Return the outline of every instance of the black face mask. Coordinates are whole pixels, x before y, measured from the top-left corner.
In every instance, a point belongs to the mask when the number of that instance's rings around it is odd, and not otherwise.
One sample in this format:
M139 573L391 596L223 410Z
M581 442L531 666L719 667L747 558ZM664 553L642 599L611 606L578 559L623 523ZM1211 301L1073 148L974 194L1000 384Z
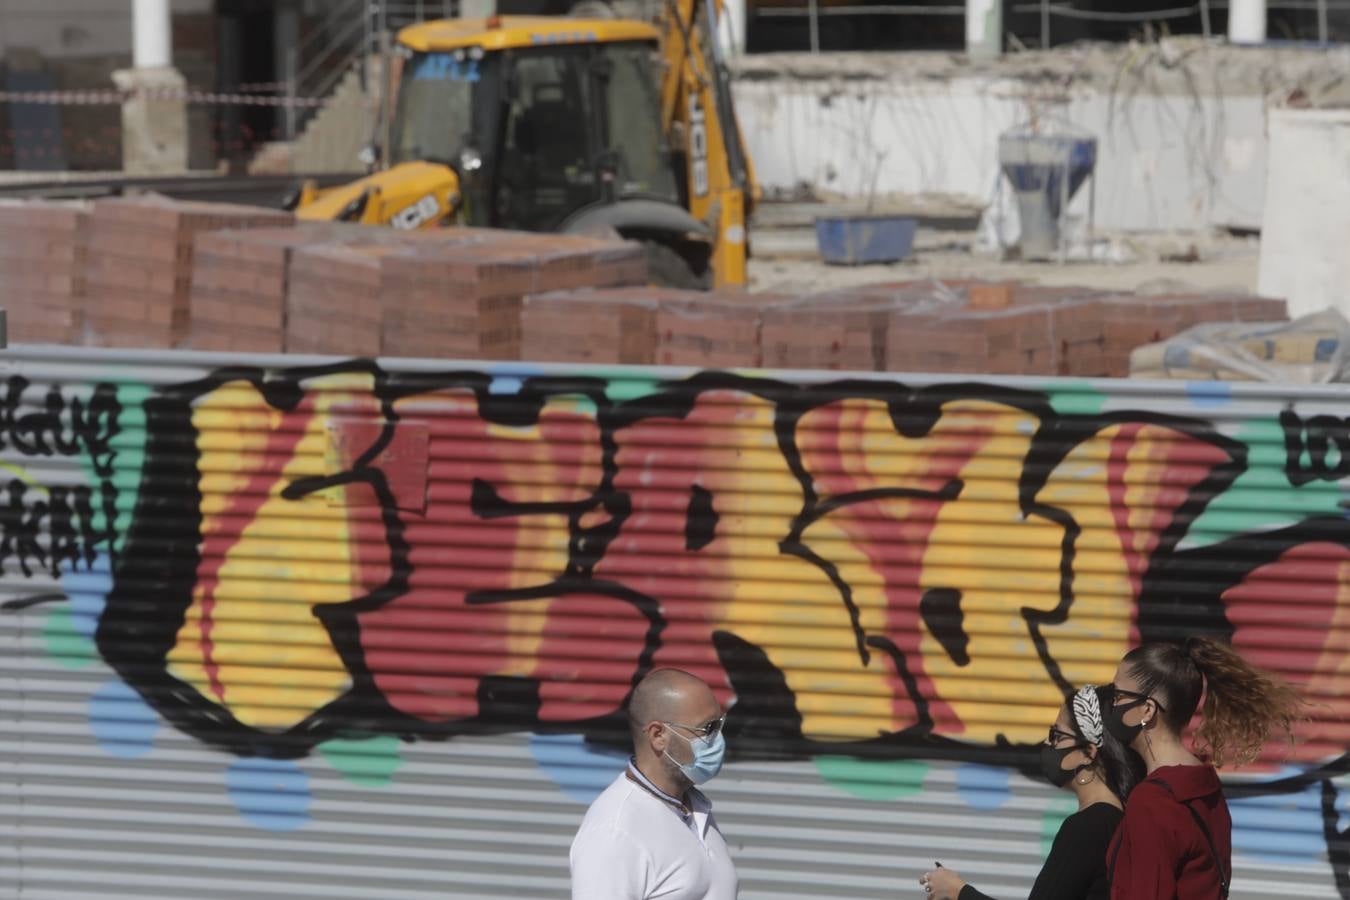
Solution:
M1040 748L1040 763L1043 776L1054 786L1058 788L1064 787L1084 766L1070 770L1062 769L1064 759L1071 753L1084 749L1080 744L1061 749L1043 743Z
M1142 705L1150 699L1146 697L1111 707L1104 717L1105 730L1123 745L1129 747L1143 730L1143 723L1128 726L1123 720L1125 713Z

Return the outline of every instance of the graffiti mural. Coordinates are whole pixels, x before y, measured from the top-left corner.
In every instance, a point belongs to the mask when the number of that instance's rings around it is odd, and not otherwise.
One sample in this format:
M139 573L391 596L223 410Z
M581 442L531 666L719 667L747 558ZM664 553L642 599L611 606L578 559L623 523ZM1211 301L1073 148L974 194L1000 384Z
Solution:
M169 384L117 379L38 383L10 374L0 409L0 574L34 588L7 601L8 614L56 616L54 647L82 646L117 675L115 697L145 704L182 735L238 758L241 772L363 743L385 747L487 732L577 736L598 749L622 746L624 698L651 667L676 665L705 677L731 707L727 728L734 759L943 759L1030 771L1046 723L1072 685L1109 680L1117 659L1138 640L1215 633L1301 684L1318 706L1293 748L1277 746L1230 790L1237 800L1316 792L1323 840L1311 850L1350 899L1345 807L1350 670L1350 523L1340 505L1350 473L1350 423L1292 403L1231 415L1226 391L1153 401L1068 383L905 383L891 378L827 381L770 374L396 369L358 360L320 367L223 368Z

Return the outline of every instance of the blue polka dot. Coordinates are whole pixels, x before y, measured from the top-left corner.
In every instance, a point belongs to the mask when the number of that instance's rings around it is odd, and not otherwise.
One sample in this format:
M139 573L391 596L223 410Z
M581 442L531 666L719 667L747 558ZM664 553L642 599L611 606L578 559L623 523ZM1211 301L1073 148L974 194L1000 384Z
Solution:
M568 797L588 805L611 783L626 766L629 756L627 752L588 745L580 735L531 735L529 741L530 750L537 764Z
M1232 402L1232 389L1230 383L1219 381L1192 381L1186 383L1186 390L1187 396L1196 407L1203 408L1220 408Z
M312 799L308 776L294 761L259 758L241 758L232 763L226 773L226 786L229 796L244 819L255 826L272 831L294 831L306 825L310 819L309 809Z
M101 686L89 702L89 719L92 732L103 750L113 755L126 758L135 758L151 752L160 724L158 716L131 687L120 681L110 681Z
M489 392L493 394L500 394L513 395L519 393L523 385L522 379L517 377L499 375L494 377L490 383Z
M980 810L995 810L1007 803L1010 798L1010 774L1008 769L971 764L964 764L957 769L957 780L958 792L963 801L972 808Z
M90 568L63 572L61 579L62 590L69 599L73 627L77 634L92 641L112 587L111 564L108 556L105 552L97 557Z

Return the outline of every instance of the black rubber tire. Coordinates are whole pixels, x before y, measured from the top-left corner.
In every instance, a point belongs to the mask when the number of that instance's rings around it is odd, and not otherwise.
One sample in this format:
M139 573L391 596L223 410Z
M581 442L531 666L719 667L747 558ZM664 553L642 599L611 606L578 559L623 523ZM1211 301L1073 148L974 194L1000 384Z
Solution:
M650 281L657 286L688 290L706 291L712 287L710 273L700 274L695 272L684 258L668 245L646 240L643 244L647 257Z

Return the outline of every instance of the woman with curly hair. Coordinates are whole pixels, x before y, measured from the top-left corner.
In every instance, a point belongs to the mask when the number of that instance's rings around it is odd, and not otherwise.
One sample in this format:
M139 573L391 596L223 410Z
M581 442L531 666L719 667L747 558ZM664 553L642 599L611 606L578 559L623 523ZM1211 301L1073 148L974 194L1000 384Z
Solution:
M1126 900L1148 899L1220 900L1227 897L1231 875L1231 819L1215 767L1230 763L1244 764L1255 760L1272 734L1292 735L1293 724L1303 715L1304 702L1293 686L1245 661L1230 646L1208 638L1190 638L1180 643L1149 643L1129 651L1118 666L1105 722L1107 730L1141 757L1148 773L1126 804L1124 818L1108 853L1112 899ZM1193 751L1186 747L1182 734L1204 699Z

